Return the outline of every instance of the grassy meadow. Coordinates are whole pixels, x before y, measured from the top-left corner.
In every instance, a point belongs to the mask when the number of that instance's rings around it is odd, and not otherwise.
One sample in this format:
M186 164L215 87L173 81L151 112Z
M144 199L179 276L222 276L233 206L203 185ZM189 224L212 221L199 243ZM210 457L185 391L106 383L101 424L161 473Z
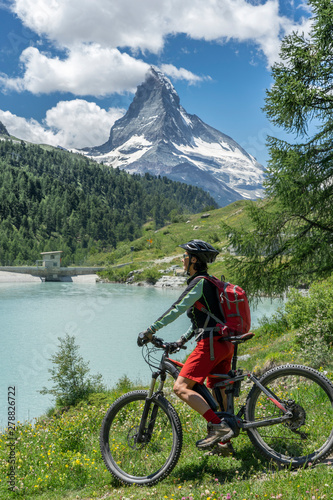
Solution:
M179 462L168 477L153 487L124 486L112 477L104 465L99 448L99 431L103 417L109 405L122 394L137 387L125 377L105 393L89 395L89 399L62 412L56 411L40 418L32 423L17 423L14 434L6 433L0 435L0 500L12 498L31 500L94 499L133 500L256 500L280 499L285 500L333 500L333 458L320 465L299 470L279 469L262 458L251 443L246 433L242 432L233 442L236 453L234 457L222 458L205 455L196 448L195 442L206 435L206 423L202 418L174 396L172 392L172 380L167 382L165 392L180 416L184 434L183 448ZM133 242L124 243L110 254L93 254L90 264L103 264L109 266L104 276L113 281L124 280L130 270L143 269L145 278L160 276L160 269L173 264L181 264L179 243L195 238L207 240L221 250L226 243L221 234L221 221L237 227L249 224L245 211L246 202L240 201L221 209L209 211L209 218L200 214L187 216L157 231L152 222L145 225L143 237ZM309 360L297 339L299 328L303 328L296 320L303 315L307 324L313 315L311 303L307 310L301 299L297 299L290 308L289 315L295 323L288 322L282 312L269 319L265 319L257 330L254 339L240 346L238 355L242 356L239 367L261 373L272 366L288 363L309 364L324 372L333 381L333 367L331 350L325 358L321 358L321 351ZM15 491L8 490L10 471L10 445L15 442ZM223 264L223 249L216 263L210 266L210 271L218 276L222 273L227 274ZM326 317L332 318L332 297L327 300L328 306ZM170 258L168 264L156 262L166 257ZM249 391L249 384L243 383L242 391ZM314 325L312 335L321 334ZM328 321L326 333L332 330ZM114 266L129 263L120 269ZM325 290L332 290L332 281L330 286ZM245 395L241 391L240 400Z
M246 434L242 432L234 442L237 456L225 458L206 456L195 447L195 441L205 435L206 427L203 419L173 395L171 381L166 384L166 394L176 409L182 421L184 440L181 457L172 474L160 483L152 487L123 486L109 474L101 458L98 441L101 423L108 406L123 393L136 388L126 377L107 393L91 395L88 400L64 412L42 417L33 423L18 423L15 436L16 466L16 490L9 493L6 476L8 472L8 435L0 436L0 498L4 500L11 498L50 500L71 499L135 499L202 500L227 499L232 500L273 499L294 500L333 499L333 469L330 460L313 468L295 470L281 470L264 460L252 445ZM240 355L250 354L250 358L239 363L242 368L252 365L258 373L265 367L286 362L285 357L294 362L302 362L300 355L293 347L292 332L281 333L275 323L266 322L257 332L256 337L240 347ZM250 388L245 382L242 389L247 392ZM331 370L328 375L333 378Z

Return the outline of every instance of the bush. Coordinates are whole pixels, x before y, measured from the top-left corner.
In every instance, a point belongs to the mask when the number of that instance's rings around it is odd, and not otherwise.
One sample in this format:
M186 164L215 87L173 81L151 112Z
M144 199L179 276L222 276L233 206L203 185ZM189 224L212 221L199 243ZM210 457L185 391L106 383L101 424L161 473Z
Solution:
M124 256L132 254L131 253L131 249L132 243L123 243L125 244L118 245L116 249L113 253L114 253L114 257L115 261L116 261Z
M292 289L288 295L288 300L285 307L288 324L293 328L299 328L312 322L319 315L321 315L331 331L333 330L333 275L331 277L323 281L313 283L309 289L308 293L305 295L298 291L299 290Z
M127 375L123 375L118 381L116 385L115 390L121 393L129 392L130 391L134 389L134 383L129 379Z
M112 282L118 282L122 283L126 281L130 272L130 271L134 269L134 265L129 265L131 266L117 267L113 268L109 268L105 270L98 273L99 275L102 279L106 279Z
M296 336L296 344L306 359L310 362L312 366L318 367L329 363L332 356L333 336L333 276L321 282L316 282L311 286L307 295L305 295L296 290L292 290L288 296L288 301L285 307L287 321L291 328L300 329Z
M317 368L328 366L332 359L332 348L333 332L329 330L324 317L319 314L312 322L302 327L296 337L296 344L299 348L305 360L310 363L312 367Z
M143 280L150 284L155 284L161 276L161 274L159 271L156 267L152 267L144 270L139 276L140 281Z
M67 334L64 339L58 337L60 342L59 351L55 355L51 356L51 361L55 364L54 368L49 369L54 385L52 389L43 388L40 392L42 394L50 394L55 397L57 406L70 406L74 405L80 401L86 399L91 393L104 391L105 387L102 382L102 376L99 374L92 376L88 376L89 370L88 365L78 353L79 346L75 345L75 337Z
M132 247L134 252L136 252L144 250L146 247L146 241L145 239L142 239L135 241L132 243L131 242L131 247Z

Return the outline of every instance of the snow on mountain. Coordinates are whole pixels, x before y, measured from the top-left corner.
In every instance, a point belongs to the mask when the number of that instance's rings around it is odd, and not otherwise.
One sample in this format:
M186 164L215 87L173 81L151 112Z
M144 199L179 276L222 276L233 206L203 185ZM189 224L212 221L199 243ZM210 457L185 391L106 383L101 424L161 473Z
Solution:
M131 173L143 174L147 172L201 187L209 192L221 207L243 198L254 199L263 196L262 184L265 170L258 162L230 137L208 125L195 115L188 114L180 104L180 99L170 80L155 67L151 67L144 82L138 87L134 98L127 112L121 119L117 120L111 129L109 139L105 144L92 148L84 148L80 152L104 164L123 169Z

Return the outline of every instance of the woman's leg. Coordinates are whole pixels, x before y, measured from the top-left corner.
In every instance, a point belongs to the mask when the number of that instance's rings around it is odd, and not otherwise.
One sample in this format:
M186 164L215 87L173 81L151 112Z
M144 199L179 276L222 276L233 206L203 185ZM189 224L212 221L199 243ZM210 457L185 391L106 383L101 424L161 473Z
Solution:
M196 392L192 390L193 387L196 383L196 381L180 376L178 376L173 388L174 392L180 399L186 403L193 409L199 413L199 414L204 415L210 408L206 401L203 398L203 397Z
M210 449L219 441L229 440L234 434L232 430L226 422L220 420L219 418L202 397L192 389L196 382L179 375L174 385L174 391L177 396L205 418L208 423L208 435L203 439L197 441L196 446L201 449Z

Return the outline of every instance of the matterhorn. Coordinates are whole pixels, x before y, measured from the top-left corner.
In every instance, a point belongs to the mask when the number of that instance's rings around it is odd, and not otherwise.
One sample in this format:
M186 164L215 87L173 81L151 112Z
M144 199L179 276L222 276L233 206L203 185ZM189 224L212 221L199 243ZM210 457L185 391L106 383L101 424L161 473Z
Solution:
M262 197L262 185L264 174L264 167L260 164L237 143L232 138L204 123L199 117L187 113L180 103L179 96L169 79L155 67L151 67L144 82L138 86L135 96L125 115L112 126L109 139L105 144L91 148L85 148L80 152L97 161L113 167L118 167L130 173L143 174L147 172L154 175L166 176L171 179L200 187L209 192L221 207L240 199L254 199Z

